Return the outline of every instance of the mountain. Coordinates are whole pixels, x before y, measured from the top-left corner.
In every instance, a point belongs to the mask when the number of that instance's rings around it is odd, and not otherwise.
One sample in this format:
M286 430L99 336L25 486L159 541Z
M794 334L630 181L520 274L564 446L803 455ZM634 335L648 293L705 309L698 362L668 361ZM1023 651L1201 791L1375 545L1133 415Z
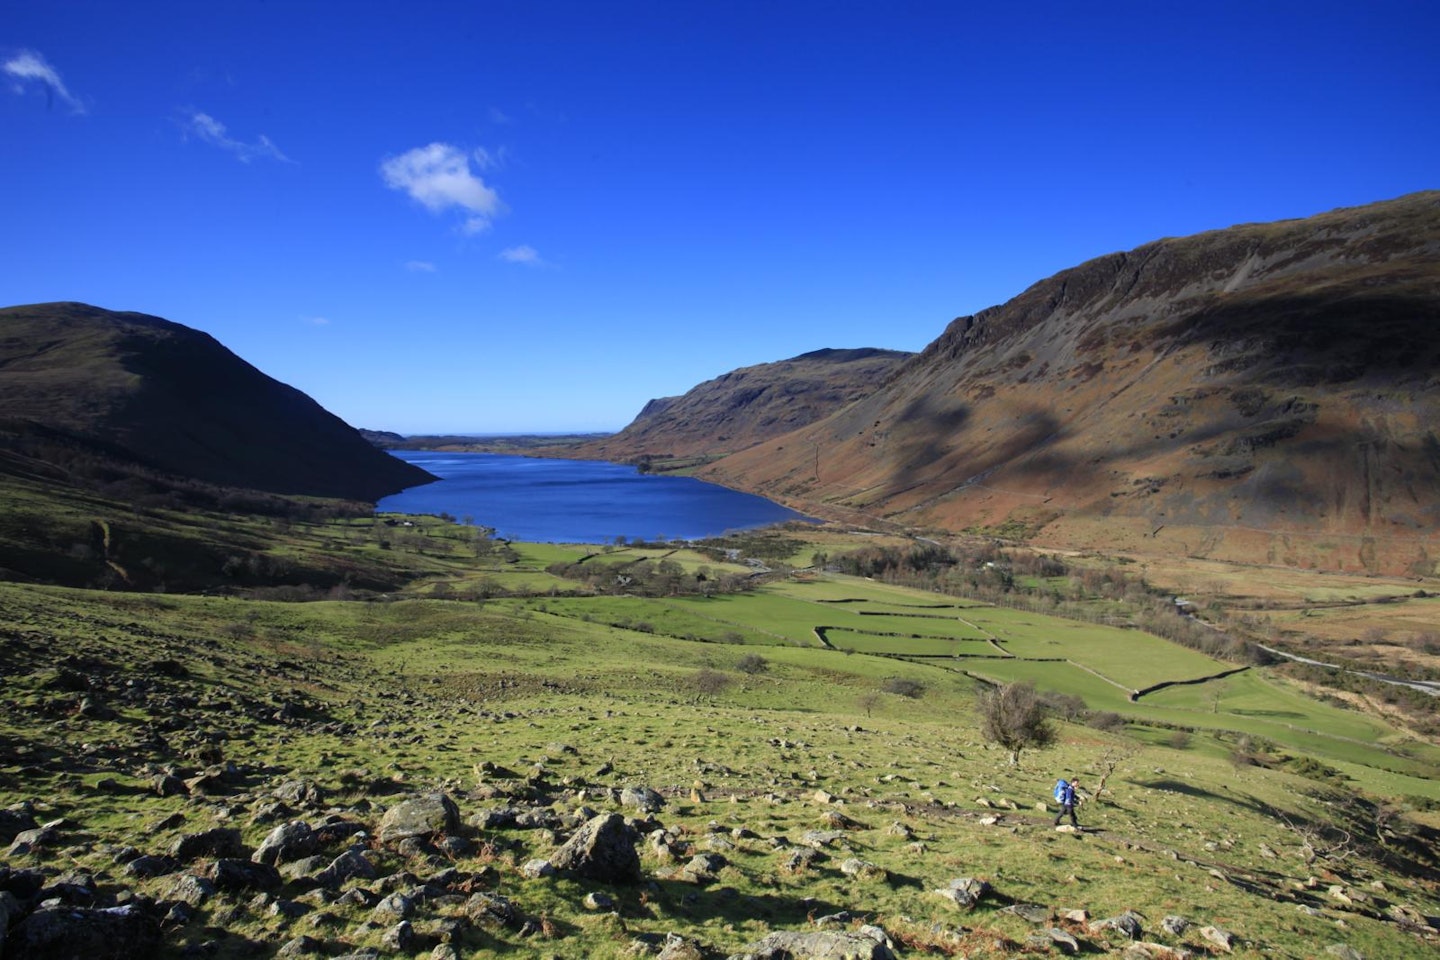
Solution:
M584 445L575 455L618 460L715 455L735 451L806 426L869 394L904 361L915 355L906 352L871 348L818 350L786 360L741 368L705 382L681 396L651 400L631 424L617 434Z
M825 514L1030 538L1054 547L1175 554L1346 570L1433 572L1440 553L1440 437L1440 191L1295 220L1237 226L1103 256L1039 282L1006 304L958 319L873 393L816 423L712 463L700 475Z
M0 470L46 476L84 468L98 474L114 469L151 471L217 485L278 493L371 501L434 477L374 448L359 433L304 394L261 373L206 334L157 317L110 311L79 303L50 303L0 309Z

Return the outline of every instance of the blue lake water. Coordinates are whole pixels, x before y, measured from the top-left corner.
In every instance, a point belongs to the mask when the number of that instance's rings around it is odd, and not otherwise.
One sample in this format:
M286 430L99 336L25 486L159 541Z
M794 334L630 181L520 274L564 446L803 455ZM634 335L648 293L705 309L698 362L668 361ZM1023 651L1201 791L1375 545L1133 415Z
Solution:
M395 450L390 453L441 478L438 482L416 487L382 499L377 506L381 511L421 514L447 514L495 529L498 537L537 542L607 543L622 536L628 539L699 539L737 530L809 518L771 501L691 478L640 474L635 467L604 462L534 458L493 454Z

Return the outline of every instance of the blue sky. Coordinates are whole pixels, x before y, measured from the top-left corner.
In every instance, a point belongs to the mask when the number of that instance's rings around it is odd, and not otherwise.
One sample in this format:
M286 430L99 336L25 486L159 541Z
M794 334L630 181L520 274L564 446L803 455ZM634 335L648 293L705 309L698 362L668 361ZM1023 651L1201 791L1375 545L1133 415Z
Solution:
M407 432L618 430L652 397L674 395L728 370L826 347L923 348L953 318L1004 301L1057 270L1164 236L1308 214L1440 187L1440 6L1429 2L1239 3L687 2L74 2L50 0L0 5L0 305L67 299L156 314L208 332L263 371L305 391L353 425Z

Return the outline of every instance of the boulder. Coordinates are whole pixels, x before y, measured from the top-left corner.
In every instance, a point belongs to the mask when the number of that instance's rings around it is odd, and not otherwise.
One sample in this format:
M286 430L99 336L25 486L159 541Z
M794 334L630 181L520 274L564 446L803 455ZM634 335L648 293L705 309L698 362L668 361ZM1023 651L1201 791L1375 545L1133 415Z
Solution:
M293 820L277 826L265 838L252 856L255 862L273 866L307 857L314 853L318 843L316 836L307 823L299 820Z
M409 838L431 838L439 834L452 833L458 830L460 823L459 811L453 800L445 793L433 793L409 798L396 805L386 812L379 827L379 837L382 842L393 843Z
M98 909L64 907L46 907L33 912L11 931L6 943L7 955L32 960L71 960L78 957L112 960L146 960L158 952L160 944L160 923L136 903Z
M248 859L235 857L219 859L212 864L207 873L217 887L223 890L234 892L257 890L271 890L281 886L282 880L277 870L272 866L254 862Z
M1116 931L1131 940L1140 940L1143 935L1143 918L1132 911L1128 910L1117 916L1100 920L1092 921L1087 928L1093 934L1098 934L1111 930Z
M37 828L38 824L34 819L29 810L22 806L15 806L0 811L0 843L7 844L12 843L21 832Z
M888 873L886 869L872 862L857 858L849 858L841 863L840 868L841 872L848 876L863 880L873 880L884 881L888 879Z
M879 927L867 926L856 932L801 932L783 931L770 934L761 940L748 945L738 954L732 955L728 960L896 960L887 935Z
M1199 932L1202 937L1223 952L1233 952L1236 938L1230 931L1217 927L1208 925L1200 928Z
M323 886L332 888L339 887L349 880L358 879L370 880L379 877L378 871L369 859L364 856L363 848L357 846L351 848L336 858L323 870L315 876L315 881Z
M967 877L953 879L946 887L935 891L937 895L949 900L958 907L968 910L974 908L979 902L991 892L991 886L985 881Z
M642 813L650 814L659 812L664 805L664 799L659 793L648 787L626 787L621 791L620 800L622 806L636 809Z
M6 852L6 856L20 856L34 852L38 848L43 848L54 845L59 838L59 828L65 825L64 818L46 822L38 827L18 832Z
M166 899L179 901L192 906L201 906L218 891L216 885L209 879L191 874L185 874L176 878L170 885L165 894Z
M603 883L637 883L641 878L640 860L635 846L639 836L618 813L599 814L581 827L556 853L551 859L557 869Z
M313 782L301 779L296 779L283 782L271 793L275 798L296 807L314 806L318 807L324 803L325 795L323 790Z
M176 839L171 848L170 855L182 861L187 861L202 857L244 857L249 855L242 842L240 830L230 828L215 828L201 833L184 835Z

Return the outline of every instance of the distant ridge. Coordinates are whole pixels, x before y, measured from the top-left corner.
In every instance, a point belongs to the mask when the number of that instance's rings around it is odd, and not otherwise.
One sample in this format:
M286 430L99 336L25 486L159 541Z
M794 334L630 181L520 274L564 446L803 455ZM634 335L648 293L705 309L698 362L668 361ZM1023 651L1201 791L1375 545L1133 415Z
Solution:
M306 395L261 373L206 334L155 316L111 311L80 303L64 302L0 308L0 470L55 476L96 461L129 466L218 485L278 493L370 501L434 478L424 471L377 450L356 431Z
M571 455L624 461L645 458L687 457L699 454L712 456L739 450L808 425L869 394L913 353L874 348L820 349L790 359L741 368L709 380L680 396L651 400L629 426L610 437L584 445Z
M1440 192L1428 192L1304 219L1233 227L1103 256L1037 283L1006 304L956 319L941 336L866 396L816 423L757 444L706 467L701 476L782 500L808 512L1023 537L1058 547L1165 553L1347 570L1437 572L1440 540ZM716 436L710 450L734 450Z

